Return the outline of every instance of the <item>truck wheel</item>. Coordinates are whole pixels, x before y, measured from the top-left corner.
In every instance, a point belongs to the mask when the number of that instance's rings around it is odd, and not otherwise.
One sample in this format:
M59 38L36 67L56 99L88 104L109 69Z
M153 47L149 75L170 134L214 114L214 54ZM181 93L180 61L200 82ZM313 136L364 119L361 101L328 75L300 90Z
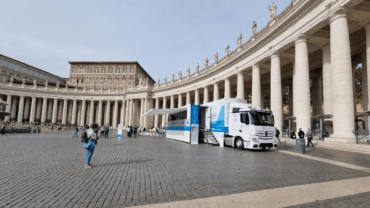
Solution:
M236 137L235 146L235 147L241 150L245 149L244 148L243 140L239 137L237 139Z

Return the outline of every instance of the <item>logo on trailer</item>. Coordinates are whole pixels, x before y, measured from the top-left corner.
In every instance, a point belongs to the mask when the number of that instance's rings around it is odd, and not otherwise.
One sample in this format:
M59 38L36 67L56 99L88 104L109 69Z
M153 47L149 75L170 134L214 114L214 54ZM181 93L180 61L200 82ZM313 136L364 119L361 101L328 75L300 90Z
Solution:
M267 137L268 136L268 132L266 130L265 132L265 136Z

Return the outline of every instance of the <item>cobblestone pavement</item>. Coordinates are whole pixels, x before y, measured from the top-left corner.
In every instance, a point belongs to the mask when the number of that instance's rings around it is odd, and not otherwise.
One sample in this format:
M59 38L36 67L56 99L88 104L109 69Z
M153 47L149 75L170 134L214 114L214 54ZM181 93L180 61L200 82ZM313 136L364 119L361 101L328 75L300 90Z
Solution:
M96 167L92 169L83 169L85 153L79 138L71 138L72 132L61 132L46 132L39 134L11 134L0 137L0 207L114 207L131 206L208 197L298 185L347 179L369 176L370 174L342 167L281 153L277 151L242 151L228 147L224 148L205 144L193 145L161 138L154 138L142 137L117 140L112 137L108 139L100 139L91 161Z
M336 161L346 163L360 166L370 168L370 156L369 154L365 154L357 153L331 149L323 148L317 147L319 148L306 147L306 154L312 156ZM291 151L295 151L293 147L290 145L284 145L279 148L279 149ZM370 149L370 144L369 147Z

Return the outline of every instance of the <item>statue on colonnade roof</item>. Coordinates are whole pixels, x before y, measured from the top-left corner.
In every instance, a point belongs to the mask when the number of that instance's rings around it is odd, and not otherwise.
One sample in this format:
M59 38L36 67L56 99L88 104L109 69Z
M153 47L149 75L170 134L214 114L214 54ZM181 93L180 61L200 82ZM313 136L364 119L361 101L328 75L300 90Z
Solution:
M269 6L271 20L276 20L277 18L277 13L276 9L277 11L277 6L275 2L273 2L273 4Z

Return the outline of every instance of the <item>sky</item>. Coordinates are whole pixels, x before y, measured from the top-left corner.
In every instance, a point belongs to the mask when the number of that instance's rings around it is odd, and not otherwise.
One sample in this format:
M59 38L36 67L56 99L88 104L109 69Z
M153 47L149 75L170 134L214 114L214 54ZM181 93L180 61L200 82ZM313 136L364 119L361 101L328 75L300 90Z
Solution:
M197 62L203 68L205 59L209 57L209 65L214 62L214 53L218 51L220 60L224 55L225 47L230 43L230 50L235 50L238 35L243 33L243 42L247 41L252 35L252 24L255 19L259 30L266 26L270 19L268 6L275 0L138 0L0 0L0 54L1 54L65 78L69 77L70 66L68 61L137 61L151 76L155 81L176 75L180 70L184 75L189 66L193 74ZM278 14L285 9L291 1L287 0L276 0Z

